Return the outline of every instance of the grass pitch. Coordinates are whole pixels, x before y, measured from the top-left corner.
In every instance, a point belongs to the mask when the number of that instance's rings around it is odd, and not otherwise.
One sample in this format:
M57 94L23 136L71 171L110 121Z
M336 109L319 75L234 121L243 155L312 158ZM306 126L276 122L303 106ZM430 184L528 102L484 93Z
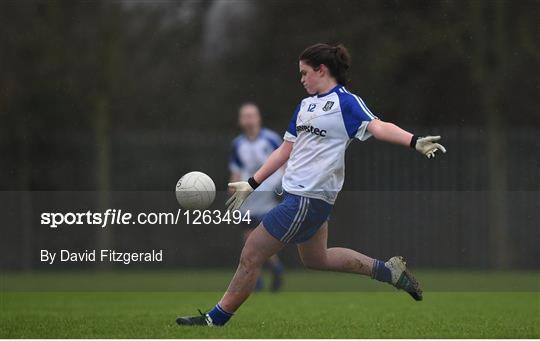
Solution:
M223 294L211 286L224 286L231 273L220 271L194 272L81 273L2 274L1 313L0 337L5 338L540 338L540 298L538 290L538 273L500 273L418 272L419 279L425 284L425 300L417 303L405 293L395 291L389 286L352 275L310 272L288 272L286 291L278 294L256 293L241 308L225 328L178 327L174 321L176 316L196 313L197 308L206 309L212 307ZM452 286L456 291L447 291L441 280L445 278L464 278L463 288ZM482 287L490 276L496 279L490 287ZM358 291L348 290L353 285L358 286ZM199 282L199 291L192 287ZM139 289L136 293L124 289ZM479 291L463 291L467 288ZM311 291L300 291L307 287ZM431 285L436 291L428 290Z

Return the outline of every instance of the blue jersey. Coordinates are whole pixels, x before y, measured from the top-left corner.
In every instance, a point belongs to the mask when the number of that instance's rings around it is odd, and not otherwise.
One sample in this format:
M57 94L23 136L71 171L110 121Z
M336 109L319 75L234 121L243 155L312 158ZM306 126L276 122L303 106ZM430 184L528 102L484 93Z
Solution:
M326 94L316 95L303 99L296 109L283 139L294 143L283 179L283 189L288 192L306 197L323 200L333 205L344 182L345 158L345 150L352 139L356 138L362 141L368 139L371 135L367 130L368 123L376 118L367 107L361 98L351 93L343 85L338 85Z

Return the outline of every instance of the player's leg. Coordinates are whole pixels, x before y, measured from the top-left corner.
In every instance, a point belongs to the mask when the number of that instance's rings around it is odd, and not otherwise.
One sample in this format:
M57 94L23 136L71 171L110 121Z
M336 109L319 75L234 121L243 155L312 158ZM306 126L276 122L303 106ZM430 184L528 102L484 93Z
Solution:
M254 229L246 228L244 230L243 228L242 234L244 243L245 245L245 243L249 237L249 236L253 230Z
M401 257L392 257L389 261L385 262L369 257L351 249L343 248L327 248L328 224L326 221L317 232L308 240L302 243L298 244L298 249L301 259L305 266L312 269L321 270L356 273L366 275L380 281L388 283L407 292L416 300L422 300L422 291L419 284L411 273L406 268L405 263Z
M235 274L229 285L227 290L221 300L212 310L205 314L198 316L179 317L176 321L179 325L215 325L220 326L225 324L240 306L249 296L254 288L262 266L269 258L283 248L284 244L268 233L261 223L250 235L245 244L242 251L239 264Z
M251 226L245 226L245 227L242 232L243 242L244 246L252 231L253 233L254 228ZM255 291L259 291L263 290L264 286L263 278L262 273L258 276L256 283L255 289Z
M269 234L261 223L250 235L243 248L241 255L239 264L235 274L229 285L228 289L219 303L219 304L226 312L234 313L249 296L255 286L257 278L259 275L263 264L273 255L283 248L284 244Z
M275 292L280 290L283 282L282 278L283 270L283 266L277 254L273 254L268 260L267 263L270 269L272 276L272 281L270 287L270 291ZM262 272L257 279L255 288L255 292L263 290L264 286L264 282ZM246 226L243 230L242 236L243 236L244 245L247 240L249 236L254 229L252 226ZM257 218L257 222L263 221ZM257 223L257 227L259 223Z
M371 275L374 259L355 251L351 249L337 247L333 248L327 248L328 222L325 222L319 230L308 241L298 244L298 250L302 261L305 266L312 269L356 273L366 275Z
M279 203L276 199L273 190L267 190L256 193L260 196L253 198L257 201L250 201L251 218L255 226L250 225L252 228L258 226L260 222L262 222L264 218L271 210L279 205ZM270 257L265 265L270 269L271 275L271 282L269 288L270 291L275 292L280 290L282 285L283 266L277 254ZM255 291L259 291L263 289L265 282L261 273L256 283Z

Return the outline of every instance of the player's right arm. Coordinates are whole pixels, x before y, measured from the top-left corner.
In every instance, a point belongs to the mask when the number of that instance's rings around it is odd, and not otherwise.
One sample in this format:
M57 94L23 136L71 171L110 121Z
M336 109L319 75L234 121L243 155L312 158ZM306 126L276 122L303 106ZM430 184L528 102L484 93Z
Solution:
M405 130L392 123L383 121L373 115L361 98L349 92L346 92L339 95L344 116L345 125L350 138L355 137L363 141L372 136L379 140L411 147L429 158L433 158L436 152L440 150L445 153L446 149L436 141L440 140L440 136L432 136L420 137Z
M442 137L438 136L428 136L422 137L416 136L411 133L406 131L394 124L389 122L385 122L378 120L372 120L367 127L367 130L377 139L383 141L406 146L409 146L429 158L435 157L435 153L439 150L446 154L446 149L440 144L436 142Z
M254 174L253 179L259 184L261 183L286 163L289 158L292 151L293 146L293 142L288 141L284 141L268 158L258 171Z

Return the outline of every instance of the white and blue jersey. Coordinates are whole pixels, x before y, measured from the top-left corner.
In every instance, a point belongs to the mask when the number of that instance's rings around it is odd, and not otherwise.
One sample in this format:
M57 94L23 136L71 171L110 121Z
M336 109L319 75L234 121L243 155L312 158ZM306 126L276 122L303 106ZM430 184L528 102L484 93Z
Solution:
M372 136L367 130L368 123L376 118L367 107L361 98L351 93L343 85L338 85L326 94L317 95L303 99L296 109L283 139L294 143L282 184L285 191L306 197L323 200L330 204L334 203L344 182L345 158L345 151L353 137L363 141Z
M268 213L263 220L263 226L275 238L285 243L301 243L310 239L329 218L332 207L344 183L345 151L352 139L357 138L363 141L371 136L366 127L375 117L367 107L361 98L351 93L343 85L338 85L327 93L306 98L297 106L284 137L286 141L294 142L282 183L285 194L284 201Z
M277 149L282 143L281 137L276 133L263 127L256 138L250 141L245 134L238 135L233 141L229 164L230 171L239 175L241 181L247 181L264 163L273 151ZM258 220L271 209L278 204L274 191L281 186L283 171L279 169L261 184L242 206L242 211L250 210L250 213L253 219Z

